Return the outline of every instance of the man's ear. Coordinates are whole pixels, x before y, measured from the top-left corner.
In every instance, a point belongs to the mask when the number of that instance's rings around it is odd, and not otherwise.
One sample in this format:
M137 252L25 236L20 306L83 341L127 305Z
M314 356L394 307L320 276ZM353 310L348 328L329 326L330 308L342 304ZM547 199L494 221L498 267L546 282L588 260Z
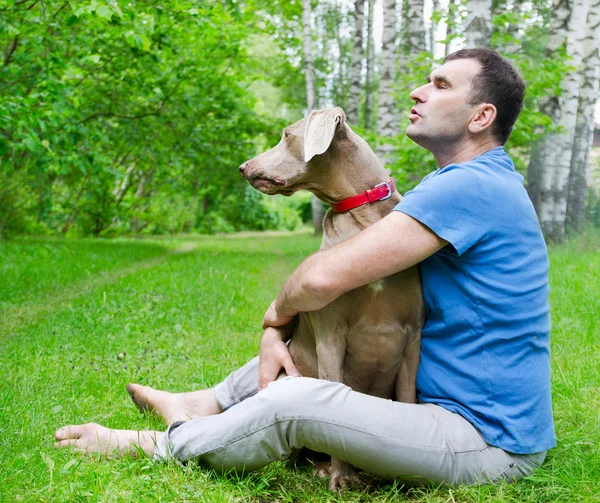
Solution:
M334 137L337 128L345 122L345 114L341 108L337 107L332 109L319 110L311 112L306 122L304 137L304 156L305 162L309 162L315 155L323 154L329 148Z
M497 112L496 108L493 104L487 103L483 103L478 109L476 113L471 120L469 124L468 128L471 133L478 133L483 131L489 128L497 116Z

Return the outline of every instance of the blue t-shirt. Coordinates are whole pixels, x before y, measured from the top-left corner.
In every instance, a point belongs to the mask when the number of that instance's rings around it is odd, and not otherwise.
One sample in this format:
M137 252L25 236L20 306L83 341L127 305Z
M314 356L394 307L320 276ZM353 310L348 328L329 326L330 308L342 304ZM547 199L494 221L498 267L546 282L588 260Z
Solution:
M420 402L437 404L466 418L480 431L487 443L514 453L527 454L543 451L556 445L551 404L549 340L548 267L547 251L534 209L523 185L523 179L502 147L497 147L468 162L449 165L430 174L394 208L422 223L451 244L420 263L426 309L426 322L422 332L421 357L416 383Z

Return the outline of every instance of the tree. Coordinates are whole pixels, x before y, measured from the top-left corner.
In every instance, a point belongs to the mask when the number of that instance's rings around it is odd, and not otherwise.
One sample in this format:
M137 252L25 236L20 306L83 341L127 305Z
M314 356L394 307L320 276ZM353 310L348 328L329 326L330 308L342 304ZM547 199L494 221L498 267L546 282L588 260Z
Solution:
M368 9L367 22L367 49L366 68L365 91L364 122L364 126L367 131L372 129L373 102L374 86L374 71L375 57L373 32L374 12L374 4L375 0L367 0Z
M566 221L567 225L578 231L583 229L585 221L585 207L589 159L592 143L594 127L594 113L598 97L600 74L600 1L596 0L591 3L588 11L586 31L583 43L583 55L578 107L569 178L569 184Z
M489 48L491 39L492 29L492 0L467 0L467 13L465 33L466 47L471 48Z
M383 26L379 89L377 133L380 137L390 138L398 134L399 130L398 118L393 91L395 79L396 55L396 25L397 21L396 12L397 0L383 0ZM392 144L387 141L382 141L377 148L377 154L383 165L393 161L392 153L394 148Z
M304 64L306 85L307 107L308 115L315 108L316 104L312 47L311 20L311 0L303 0L302 6L303 6L302 16L303 32ZM323 203L313 194L311 200L312 221L314 230L316 234L322 233L323 210Z
M354 3L354 41L352 51L352 65L348 105L346 112L347 120L350 124L357 124L361 92L361 78L363 59L363 36L364 14L364 0L356 0Z
M548 47L549 57L553 57L563 47L570 59L570 68L565 74L561 82L559 94L551 97L543 102L544 112L552 118L557 129L547 134L538 145L530 161L528 175L530 186L530 193L540 220L543 231L549 240L560 241L564 238L570 164L576 123L580 76L579 67L582 60L582 42L588 3L584 0L576 0L571 9L567 0L556 0L553 10L553 16Z

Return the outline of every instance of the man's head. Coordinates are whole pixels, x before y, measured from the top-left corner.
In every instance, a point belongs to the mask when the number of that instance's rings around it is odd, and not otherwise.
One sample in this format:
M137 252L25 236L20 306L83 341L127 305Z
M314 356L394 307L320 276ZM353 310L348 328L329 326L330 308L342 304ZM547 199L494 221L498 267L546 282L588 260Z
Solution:
M501 145L505 143L522 108L525 91L525 82L511 63L496 52L486 49L464 49L451 54L445 58L443 65L435 69L428 79L428 83L414 90L410 97L416 102L410 116L411 124L407 130L407 135L416 142L431 151L467 139L471 141L492 141Z

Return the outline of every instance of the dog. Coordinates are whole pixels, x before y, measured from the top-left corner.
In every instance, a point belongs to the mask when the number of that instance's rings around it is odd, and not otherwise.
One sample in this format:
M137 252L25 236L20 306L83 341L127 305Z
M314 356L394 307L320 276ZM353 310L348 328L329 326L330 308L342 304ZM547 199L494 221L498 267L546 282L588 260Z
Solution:
M348 292L321 310L300 314L289 344L289 349L295 365L302 375L344 383L356 391L387 399L411 403L416 402L415 379L420 356L420 337L425 315L419 268L415 266L374 283ZM367 143L346 125L343 109L337 108L313 111L309 116L285 128L279 145L240 165L240 172L253 187L266 194L282 194L288 196L299 190L308 190L331 207L324 216L321 249L327 249L349 238L387 215L401 199L385 170ZM329 488L334 490L361 483L352 467L341 460L331 459ZM344 211L350 197L370 191L371 197L376 193L384 194L381 199Z

